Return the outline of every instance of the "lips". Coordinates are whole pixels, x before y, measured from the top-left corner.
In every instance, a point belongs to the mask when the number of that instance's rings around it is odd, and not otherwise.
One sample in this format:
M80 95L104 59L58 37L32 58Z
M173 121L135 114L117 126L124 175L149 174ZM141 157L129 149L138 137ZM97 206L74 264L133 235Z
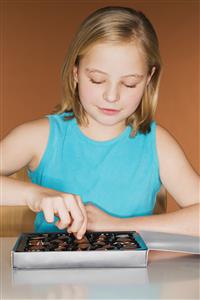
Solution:
M105 114L109 115L113 115L118 113L121 111L119 110L107 108L99 108L99 110Z

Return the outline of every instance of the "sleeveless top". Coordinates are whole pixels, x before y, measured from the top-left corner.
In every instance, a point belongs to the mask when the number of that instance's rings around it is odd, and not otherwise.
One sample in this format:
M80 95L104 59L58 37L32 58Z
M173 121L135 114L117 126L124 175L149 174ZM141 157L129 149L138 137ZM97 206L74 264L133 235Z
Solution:
M112 216L124 218L138 216L151 215L153 211L156 199L156 195L160 188L161 184L159 174L159 169L157 152L156 147L156 122L151 122L151 130L148 134L137 133L135 137L130 137L131 127L129 126L117 137L107 141L96 141L91 139L82 133L75 118L71 120L63 120L67 113L60 114L48 115L50 126L50 130L47 145L42 158L37 168L33 171L28 170L28 175L32 182L36 184L63 192L80 195L82 200L85 205L88 201ZM60 231L54 224L58 219L55 217L54 223L47 223L44 218L43 212L39 212L36 217L35 224L35 232L53 232Z

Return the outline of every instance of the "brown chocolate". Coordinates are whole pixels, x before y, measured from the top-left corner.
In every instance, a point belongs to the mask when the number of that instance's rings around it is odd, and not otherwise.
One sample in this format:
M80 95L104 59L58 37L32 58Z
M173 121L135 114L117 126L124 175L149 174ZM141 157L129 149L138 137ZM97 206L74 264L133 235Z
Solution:
M78 248L82 250L85 250L89 248L90 244L88 243L82 244L84 243L80 244L79 244Z
M139 248L139 246L133 235L129 234L118 233L110 232L103 233L87 232L83 238L79 240L75 238L75 235L67 233L49 233L41 234L35 235L37 234L32 234L28 237L26 242L25 251L33 252L38 251L102 251L115 250L120 251L132 249L133 250Z

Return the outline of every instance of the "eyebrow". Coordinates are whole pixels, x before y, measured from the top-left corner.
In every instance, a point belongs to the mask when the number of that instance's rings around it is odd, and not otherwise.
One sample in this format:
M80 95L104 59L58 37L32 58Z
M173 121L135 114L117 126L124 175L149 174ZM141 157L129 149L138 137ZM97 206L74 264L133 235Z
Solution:
M92 67L92 69L86 68L86 72L89 73L97 72L98 73L105 75L110 75L107 73L97 69L93 69ZM145 76L141 74L130 74L121 76L122 78L131 77L138 78L142 78Z

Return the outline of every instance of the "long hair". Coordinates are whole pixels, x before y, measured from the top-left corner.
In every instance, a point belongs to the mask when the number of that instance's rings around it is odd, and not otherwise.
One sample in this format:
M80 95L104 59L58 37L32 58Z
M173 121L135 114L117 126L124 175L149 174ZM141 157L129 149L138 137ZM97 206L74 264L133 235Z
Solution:
M87 17L80 26L68 50L62 70L62 87L63 95L61 104L58 105L55 110L56 113L71 112L68 116L67 119L75 117L79 125L87 124L86 114L79 98L78 88L74 80L73 70L74 66L78 66L81 59L91 47L100 42L125 43L136 42L143 52L146 62L148 73L151 74L152 68L155 67L155 70L149 83L146 87L139 106L133 114L127 118L126 125L130 125L132 128L132 137L136 134L138 130L144 133L150 132L150 126L155 114L157 104L159 84L161 72L161 62L158 39L155 30L150 22L143 13L130 8L117 6L115 7L106 7L98 9Z

